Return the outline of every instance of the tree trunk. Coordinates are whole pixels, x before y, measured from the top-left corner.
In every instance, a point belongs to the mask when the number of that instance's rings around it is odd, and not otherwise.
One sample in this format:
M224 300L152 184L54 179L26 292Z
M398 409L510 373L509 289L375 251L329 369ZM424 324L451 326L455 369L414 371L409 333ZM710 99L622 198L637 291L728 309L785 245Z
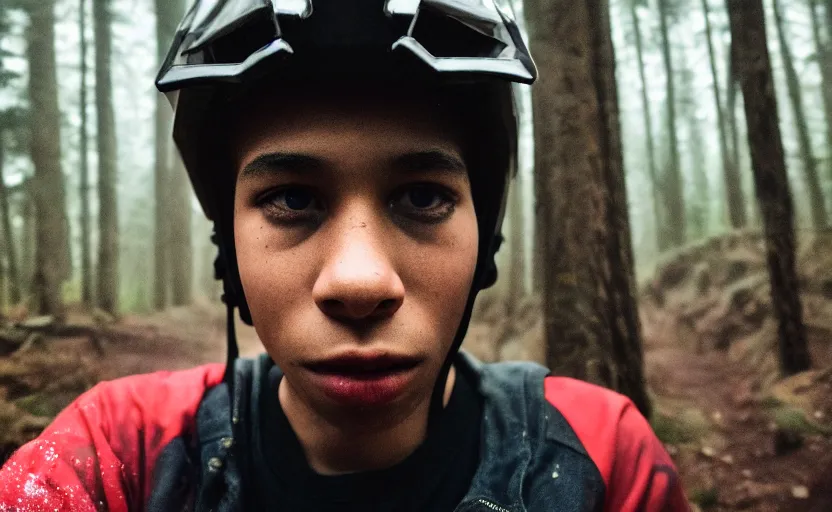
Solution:
M817 163L814 156L802 100L802 94L799 79L795 70L791 50L788 44L779 0L772 0L777 35L781 51L786 79L788 94L793 111L804 175L809 194L812 223L814 228L820 230L827 226L827 214L822 190L817 169Z
M738 77L735 76L736 72L732 56L733 48L729 44L728 53L728 70L726 78L726 118L727 138L730 144L730 160L736 164L737 174L739 178L740 160L740 151L739 132L736 111L738 88ZM740 180L740 198L743 206L742 210L743 218L746 214L745 203L745 197L742 193L741 178Z
M199 217L197 221L199 226L197 232L206 235L197 241L200 249L198 252L200 263L199 280L198 278L200 293L205 297L211 300L217 299L220 295L220 283L216 280L214 264L217 253L217 249L212 240L212 231L213 225L207 218Z
M88 306L93 304L93 287L90 231L91 226L89 196L90 190L89 175L87 95L87 63L86 10L87 0L80 0L79 11L80 57L80 131L79 136L80 170L79 194L80 200L81 258L81 270L82 302Z
M778 118L770 59L766 41L764 12L762 0L728 0L731 30L743 95L756 194L760 205L767 250L767 261L770 273L772 305L779 323L779 359L782 372L789 375L808 369L811 365L802 313L795 264L795 249L793 204L787 175Z
M171 143L171 130L172 114L170 106L163 95L158 95L156 105L155 214L155 277L154 305L158 309L163 309L170 299L175 306L192 302L193 290L191 232L191 190L187 175L177 152ZM185 5L184 0L155 0L157 23L156 38L158 63L162 62L174 37L177 25L184 15Z
M678 136L676 130L676 112L674 78L674 70L670 46L668 23L667 0L658 0L663 59L666 73L667 105L668 110L666 122L667 134L669 138L670 153L664 177L662 194L664 201L664 232L660 239L662 250L683 245L686 239L685 231L686 227L685 208L680 165L680 156L678 146Z
M511 233L509 246L510 252L507 301L506 299L506 313L510 322L517 306L525 295L524 248L524 233L521 191L521 183L518 176L511 184L509 200L510 224Z
M633 296L633 265L620 139L613 50L609 30L608 2L553 0L534 0L526 2L529 24L529 41L540 68L540 80L533 90L536 168L539 172L537 202L543 213L541 241L547 257L543 295L548 364L556 374L569 375L613 388L630 397L645 415L649 415L650 405L645 391L639 321Z
M175 156L175 163L171 177L171 196L169 216L170 241L172 301L174 305L185 305L191 303L193 298L193 250L191 246L191 207L192 193L188 175L177 152Z
M704 238L707 234L710 216L710 207L714 202L705 168L706 163L704 142L702 136L700 122L697 116L697 93L694 89L694 72L689 65L690 60L683 45L675 47L675 51L681 56L679 73L681 85L679 116L687 129L687 153L692 186L686 188L687 196L685 197L689 227L689 238L693 240Z
M706 31L706 36L712 80L715 105L717 117L717 125L725 186L728 216L731 227L737 229L744 227L746 223L745 207L742 186L737 159L732 159L728 147L726 124L721 98L714 46L712 39L712 29L709 16L710 12L708 0L701 0Z
M832 147L832 40L827 40L824 45L820 27L822 22L819 18L817 0L809 0L813 36L819 68L821 73L821 87L826 127L827 173L827 181L832 184ZM830 4L827 9L832 8Z
M63 316L62 284L70 274L69 241L64 182L61 166L60 116L57 86L54 23L54 0L24 3L31 22L27 31L27 55L29 63L30 135L31 154L35 170L32 188L34 203L36 237L35 260L33 279L34 307L38 313L59 317Z
M534 201L534 242L532 258L532 292L537 296L541 296L546 293L545 286L545 276L547 264L546 245L543 239L546 231L546 210L541 202L546 197L539 192L544 190L546 180L548 175L546 171L538 167L539 163L537 147L534 151L533 179L535 196ZM538 140L538 122L533 117L533 137ZM534 97L533 93L532 109L533 115L536 110Z
M170 199L171 149L172 108L163 94L157 94L155 112L155 152L154 175L154 297L154 307L158 310L164 309L168 304L169 292L171 285L169 263L169 243L171 236L169 232L170 219L168 217L170 207L168 203ZM157 59L157 65L161 64L172 41L181 15L177 10L180 0L155 0Z
M95 44L95 72L96 84L97 136L99 159L99 243L97 296L99 308L111 314L116 314L118 306L118 218L116 188L117 173L116 132L112 94L111 68L112 20L110 0L94 0L93 5Z
M758 203L755 199L753 189L753 177L751 173L744 175L740 170L744 169L744 152L741 152L741 127L737 119L737 99L740 93L739 88L739 79L735 62L733 46L729 43L727 54L728 58L726 84L727 102L726 109L727 113L726 117L730 143L731 160L736 162L741 185L744 210L746 217L746 226L760 227L761 223ZM726 11L728 9L726 0Z
M659 191L659 183L652 126L651 103L649 99L643 54L643 46L636 1L631 1L630 8L633 26L641 87L641 96L642 100L648 161L648 167L651 184L653 212L656 232L657 247L661 247L660 234L661 227L664 223L660 214L661 195Z
M29 283L28 288L23 288L24 295L29 295L36 299L35 294L35 287L37 232L37 218L35 200L35 193L32 178L27 178L24 182L24 198L22 202L23 226L21 240L21 283ZM35 306L34 302L30 306Z
M825 5L826 24L827 34L827 40L831 46L832 44L832 0L826 0Z
M8 193L5 183L4 173L5 155L5 128L0 126L0 216L2 216L2 231L8 271L4 273L7 279L8 285L8 295L10 302L14 305L18 304L21 300L20 278L18 268L14 237L11 224L11 216Z

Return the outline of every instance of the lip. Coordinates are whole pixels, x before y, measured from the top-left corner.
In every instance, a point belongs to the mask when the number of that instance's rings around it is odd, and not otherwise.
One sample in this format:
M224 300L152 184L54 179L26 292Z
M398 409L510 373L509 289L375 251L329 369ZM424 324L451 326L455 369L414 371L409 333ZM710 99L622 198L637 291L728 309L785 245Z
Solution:
M304 365L314 383L327 397L340 404L350 406L380 406L390 403L403 394L415 378L416 369L422 360L417 357L378 352L351 352L334 357L310 363Z

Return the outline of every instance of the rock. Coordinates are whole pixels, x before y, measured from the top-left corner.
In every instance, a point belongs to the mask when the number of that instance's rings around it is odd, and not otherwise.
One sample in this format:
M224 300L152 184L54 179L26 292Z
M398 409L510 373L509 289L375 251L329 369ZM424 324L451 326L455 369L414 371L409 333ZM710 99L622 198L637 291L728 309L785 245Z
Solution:
M739 484L735 490L736 497L732 500L735 508L739 510L751 509L761 501L769 497L780 493L782 489L780 485L774 484L766 484L755 482L749 479Z
M787 430L777 428L774 432L773 437L773 447L775 455L781 456L794 451L802 447L803 445L803 436L795 431Z
M707 446L703 446L700 451L701 453L707 457L712 458L716 456L716 452L713 447Z
M747 380L740 384L736 389L732 398L735 405L741 407L753 404L754 398L751 383Z
M707 264L701 264L696 268L696 273L694 279L696 284L696 288L699 294L703 294L707 292L710 287L712 282L710 273Z
M741 473L743 477L747 479L751 479L752 475L752 471L749 469L743 469Z
M825 299L832 299L832 279L827 279L822 282L820 287L821 293Z
M728 454L726 454L719 459L726 464L731 465L735 462L732 455Z
M725 280L726 283L730 283L742 278L747 274L749 269L749 265L746 261L742 260L734 260L729 263L726 271Z
M690 268L683 262L674 261L667 264L660 270L658 279L660 288L673 288L677 286L689 276Z
M809 493L809 489L805 486L799 485L791 487L791 493L794 498L799 499L808 499L810 494Z

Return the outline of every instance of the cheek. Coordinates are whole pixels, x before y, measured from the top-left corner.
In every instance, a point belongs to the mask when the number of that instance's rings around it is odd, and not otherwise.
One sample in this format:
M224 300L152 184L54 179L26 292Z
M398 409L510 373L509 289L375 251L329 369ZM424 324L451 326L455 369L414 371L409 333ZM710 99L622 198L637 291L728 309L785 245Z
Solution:
M403 249L399 254L401 258L402 279L407 291L406 303L409 299L425 316L423 321L433 324L424 326L436 331L443 343L450 344L459 324L471 287L477 260L478 234L476 218L472 209L457 212L435 244L424 244Z
M279 325L292 316L297 305L303 303L304 292L310 290L314 268L307 256L305 260L297 248L293 248L294 243L281 232L270 225L258 210L251 208L239 208L235 210L234 229L236 255L241 281L246 299L258 332L262 328L271 330L273 325Z

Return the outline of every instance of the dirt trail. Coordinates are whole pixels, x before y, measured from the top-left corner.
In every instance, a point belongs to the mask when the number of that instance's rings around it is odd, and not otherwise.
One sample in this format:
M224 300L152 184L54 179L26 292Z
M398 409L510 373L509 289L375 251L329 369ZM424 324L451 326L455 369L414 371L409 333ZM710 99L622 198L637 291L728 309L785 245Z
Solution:
M101 379L111 379L123 376L160 370L180 370L207 363L224 363L226 356L226 324L224 308L219 305L210 304L172 310L147 317L127 317L109 330L113 342L108 344L104 359L108 366L102 370ZM238 319L236 323L237 344L243 357L248 357L262 352L263 348L253 328L244 324Z
M752 233L738 233L689 248L660 265L653 280L642 289L641 308L645 339L645 359L648 384L655 395L656 414L651 423L674 456L691 499L704 510L725 510L832 512L832 328L832 297L829 293L832 274L832 256L827 238L805 241L801 248L798 268L803 289L804 319L808 326L809 346L814 362L814 369L785 379L780 377L775 355L776 323L771 312L761 239Z

